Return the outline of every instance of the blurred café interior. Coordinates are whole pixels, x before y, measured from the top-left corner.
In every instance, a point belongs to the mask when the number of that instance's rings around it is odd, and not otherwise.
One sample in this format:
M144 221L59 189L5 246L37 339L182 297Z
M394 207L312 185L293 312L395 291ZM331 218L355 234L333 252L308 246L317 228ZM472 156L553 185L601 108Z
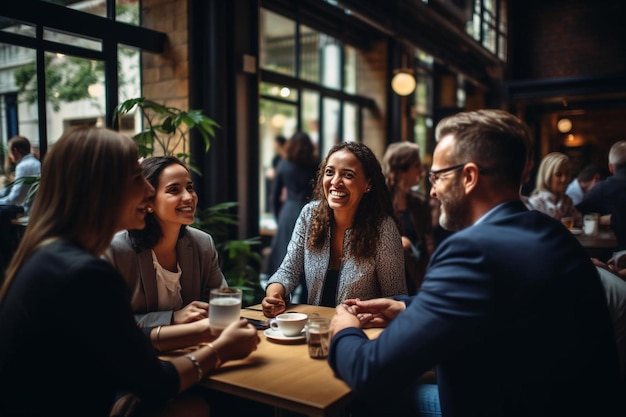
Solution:
M542 156L552 151L566 152L572 160L572 177L587 163L607 164L608 150L613 142L625 139L626 101L626 3L619 0L273 0L24 0L0 2L0 143L4 162L7 140L18 133L30 139L41 159L67 126L86 123L112 127L133 135L144 123L138 112L128 114L114 124L112 116L118 103L137 96L184 109L199 109L219 124L208 152L193 132L189 139L191 153L201 174L195 176L201 208L224 201L238 201L239 237L255 236L272 227L264 175L274 155L273 142L277 135L289 137L297 131L306 131L314 139L322 156L338 141L363 141L380 157L388 143L405 140L419 143L427 168L434 148L433 128L441 118L455 112L488 107L505 109L521 117L530 127L534 136L535 169Z

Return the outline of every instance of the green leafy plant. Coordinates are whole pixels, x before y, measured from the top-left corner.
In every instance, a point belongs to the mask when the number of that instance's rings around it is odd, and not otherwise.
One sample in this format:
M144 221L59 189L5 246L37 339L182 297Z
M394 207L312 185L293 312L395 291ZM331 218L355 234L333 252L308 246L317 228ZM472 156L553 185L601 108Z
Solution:
M243 293L243 298L242 302L244 306L259 303L265 293L260 285L259 274L263 264L263 258L253 247L261 245L260 236L241 240L228 238L236 231L238 220L234 210L239 203L233 202L226 202L217 204L204 210L198 210L194 226L211 234L216 242L216 246L221 256L221 268L230 286L241 288Z
M197 110L191 110L185 111L175 107L167 106L141 97L126 100L120 103L116 108L114 113L113 122L119 124L121 117L136 108L140 111L145 123L145 128L133 136L138 147L140 156L144 157L152 155L173 155L186 163L194 172L201 174L195 166L188 151L188 138L190 131L194 129L201 134L206 152L210 149L211 140L215 135L215 128L220 127L214 120Z

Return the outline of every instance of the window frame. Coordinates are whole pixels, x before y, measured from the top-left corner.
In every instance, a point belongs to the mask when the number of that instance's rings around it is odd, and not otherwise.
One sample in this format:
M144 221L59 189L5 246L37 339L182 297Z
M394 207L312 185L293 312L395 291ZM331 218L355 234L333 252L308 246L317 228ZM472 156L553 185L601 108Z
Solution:
M39 144L40 158L44 158L48 147L45 73L44 56L47 52L64 54L103 62L105 75L105 119L107 127L113 127L112 121L114 110L118 103L118 46L133 47L141 51L161 53L165 50L166 34L154 30L116 21L115 10L116 0L106 0L107 18L39 0L21 0L17 2L1 2L0 7L0 17L9 19L8 25L15 21L33 25L35 29L35 37L0 31L0 43L33 49L36 54L36 76L37 80ZM101 50L88 49L44 39L44 28L92 39L101 43Z

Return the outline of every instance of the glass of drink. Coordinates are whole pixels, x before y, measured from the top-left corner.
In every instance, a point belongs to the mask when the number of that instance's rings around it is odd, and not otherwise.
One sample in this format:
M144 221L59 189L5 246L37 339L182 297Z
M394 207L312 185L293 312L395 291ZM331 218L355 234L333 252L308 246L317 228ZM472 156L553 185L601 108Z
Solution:
M213 333L219 334L226 327L239 319L241 311L242 299L242 293L241 289L227 287L223 287L218 289L213 289L210 291L209 310L209 324Z
M309 356L315 359L322 359L327 357L329 352L330 338L330 319L318 317L314 317L309 319L306 325L306 334Z
M592 214L588 214L583 216L583 228L586 235L594 236L598 234L599 228L598 216Z
M564 226L570 230L572 229L574 225L574 221L573 217L565 217L561 218L561 222L562 222Z

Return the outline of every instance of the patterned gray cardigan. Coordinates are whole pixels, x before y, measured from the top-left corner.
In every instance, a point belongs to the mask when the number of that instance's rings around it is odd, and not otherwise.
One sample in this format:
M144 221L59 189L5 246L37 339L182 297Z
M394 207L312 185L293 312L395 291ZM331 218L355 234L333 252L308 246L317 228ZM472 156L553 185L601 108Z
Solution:
M400 234L392 218L388 217L381 224L377 241L371 243L376 245L375 257L366 260L352 258L344 259L340 267L336 303L338 304L349 298L367 299L392 296L400 294L407 294L404 266L404 257ZM320 305L323 286L330 259L330 231L322 249L306 249L313 209L320 201L313 201L304 206L297 220L285 257L277 271L270 278L266 284L279 283L285 287L285 294L289 295L298 286L300 274L304 271L308 292L308 303L312 305ZM348 228L344 240L344 252L346 254L353 230Z

